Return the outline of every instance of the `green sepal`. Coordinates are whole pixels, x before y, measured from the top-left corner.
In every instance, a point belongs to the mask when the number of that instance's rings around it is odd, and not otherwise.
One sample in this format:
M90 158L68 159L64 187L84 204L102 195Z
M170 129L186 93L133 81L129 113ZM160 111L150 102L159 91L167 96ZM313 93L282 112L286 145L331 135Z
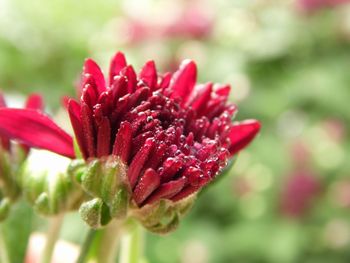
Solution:
M101 163L97 158L89 163L81 177L81 181L83 189L93 196L98 196L100 191L101 181L100 179L101 175Z
M16 179L16 175L18 168L15 162L12 161L11 156L7 153L9 152L3 151L0 146L0 185L2 193L2 195L8 197L11 201L15 201L19 196L21 192L21 190L18 183Z
M162 199L154 204L144 206L143 208L133 210L132 216L138 220L145 228L154 233L159 234L166 234L174 231L178 227L180 220L191 208L193 204L196 195L193 195L182 200L177 202L173 202L169 200Z
M102 227L109 223L111 219L108 206L99 198L95 198L93 199L85 202L80 206L79 211L80 214L83 220L92 228L97 229Z
M111 216L117 219L122 219L126 218L128 210L129 202L129 193L126 187L120 187L120 188L116 194L115 195L110 206L110 210Z
M114 156L110 156L105 158L95 159L90 160L88 164L86 164L84 169L80 168L75 170L75 173L82 172L82 176L76 175L74 176L81 185L84 191L94 198L99 198L109 209L110 216L119 219L124 219L127 215L130 198L129 190L127 182L126 167L118 157Z
M71 161L67 169L67 172L70 176L73 181L75 180L76 181L79 183L81 183L82 177L84 173L86 168L86 164L84 160L82 159L76 159L72 161Z
M82 156L82 152L81 154L80 148L77 141L76 137L74 137L73 141L73 145L76 158L77 159L81 159L83 158Z
M11 205L10 202L9 198L6 198L6 197L0 200L0 222L6 219L9 213Z
M165 222L159 222L158 224L151 226L144 225L145 228L154 233L164 235L162 234L167 234L172 232L176 230L178 226L180 221L180 217L178 213L174 212L169 221Z

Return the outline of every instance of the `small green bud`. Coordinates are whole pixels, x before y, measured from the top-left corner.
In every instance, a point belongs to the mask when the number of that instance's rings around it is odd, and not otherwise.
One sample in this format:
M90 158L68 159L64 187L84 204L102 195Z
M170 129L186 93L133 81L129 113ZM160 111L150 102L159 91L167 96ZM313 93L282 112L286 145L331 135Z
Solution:
M42 168L38 162L47 156L44 156L40 159L36 159L30 162L28 169L25 171L26 175L23 179L23 184L24 194L27 200L34 205L34 208L40 213L47 216L55 215L65 211L73 210L78 208L83 199L84 194L81 188L74 185L71 175L72 171L78 171L82 166L81 162L74 162L74 165L67 166L69 160L55 155L56 156L48 156L48 158L54 158L51 162L57 162L58 167L57 171L50 171ZM30 167L33 163L37 165L33 167ZM40 153L40 157L45 153Z

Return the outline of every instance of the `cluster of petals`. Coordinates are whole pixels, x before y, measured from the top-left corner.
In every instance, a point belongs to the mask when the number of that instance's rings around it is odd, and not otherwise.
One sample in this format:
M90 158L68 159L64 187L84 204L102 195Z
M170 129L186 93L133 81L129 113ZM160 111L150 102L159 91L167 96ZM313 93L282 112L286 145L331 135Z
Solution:
M233 124L232 120L237 110L236 106L227 102L231 86L209 83L197 84L197 68L193 61L185 60L175 73L158 74L154 61L148 61L137 75L132 66L128 65L124 55L119 52L112 58L108 79L106 79L98 65L91 59L86 60L83 70L80 87L80 100L69 99L67 108L76 139L83 157L87 163L91 160L111 155L118 156L127 168L127 177L134 201L140 206L164 199L178 201L196 192L214 179L227 164L228 160L249 144L260 130L259 122L251 120ZM0 124L0 132L33 146L50 150L71 158L75 158L72 138L43 113L31 110L0 109L0 121L6 120L6 125ZM30 124L22 128L24 122Z

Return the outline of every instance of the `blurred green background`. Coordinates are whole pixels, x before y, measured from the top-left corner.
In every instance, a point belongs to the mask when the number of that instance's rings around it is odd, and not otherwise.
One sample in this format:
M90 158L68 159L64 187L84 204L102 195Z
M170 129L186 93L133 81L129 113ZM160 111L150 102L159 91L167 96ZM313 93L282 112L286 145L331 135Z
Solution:
M173 70L183 58L192 58L198 62L200 82L212 81L232 84L231 100L239 105L238 120L252 118L261 120L263 127L260 135L248 149L241 153L235 165L226 176L202 193L194 208L173 234L163 237L147 234L146 255L148 262L175 263L198 263L265 262L269 263L308 262L350 262L350 143L349 132L350 110L350 7L345 0L172 0L77 1L63 0L0 0L0 87L9 97L38 92L43 93L50 112L58 111L61 95L75 95L74 87L86 57L92 57L101 64L106 72L110 57L119 49L125 53L129 62L140 68L147 59L155 59L160 71ZM61 237L74 242L80 242L86 229L76 214L70 214L66 220ZM33 227L41 230L43 219L35 217ZM30 217L17 225L29 224Z

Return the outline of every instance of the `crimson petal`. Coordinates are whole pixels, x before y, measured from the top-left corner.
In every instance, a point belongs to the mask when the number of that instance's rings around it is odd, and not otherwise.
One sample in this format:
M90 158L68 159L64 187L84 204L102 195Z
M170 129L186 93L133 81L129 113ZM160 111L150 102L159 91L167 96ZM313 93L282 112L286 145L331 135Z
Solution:
M132 132L132 128L129 122L123 122L120 127L116 136L113 149L113 154L119 156L124 163L127 164L129 159L131 147Z
M82 122L80 114L81 112L81 108L80 104L76 101L72 99L71 98L68 102L68 111L70 119L76 138L78 144L83 157L86 159L88 158L88 152L87 147L85 144L85 137L82 126Z
M252 141L259 131L261 127L261 125L258 121L254 120L248 120L243 122L236 124L232 126L229 134L230 144L231 142L229 150L231 155L231 156L235 154L245 147Z
M127 66L127 63L124 54L118 51L112 59L110 64L109 81L109 85L111 86L114 82L114 77L118 75L119 75L120 71Z
M188 60L184 60L180 66L179 71L175 72L172 78L170 86L173 92L171 96L173 98L180 98L182 99L182 103L185 104L189 95L192 91L196 82L197 74L197 69L196 64L192 61Z
M107 156L109 154L110 150L111 130L109 119L106 117L102 117L102 119L98 127L97 136L97 157Z
M91 75L95 81L98 89L99 93L101 93L106 90L106 85L105 81L104 76L100 68L96 63L96 62L91 59L87 59L85 62L83 71L83 75Z
M7 138L0 136L0 146L4 149L8 151L10 150L10 142ZM0 91L0 108L5 107L6 107L6 102L4 97L2 93Z
M143 147L137 152L130 165L128 171L128 175L129 181L131 188L134 188L138 180L139 176L139 175L151 152L154 146L155 142L153 138L148 138L145 143Z
M31 94L28 98L26 102L25 108L30 109L40 110L44 110L44 103L41 95L37 94Z
M181 177L181 178L176 180L170 181L161 185L146 201L147 205L155 202L162 198L166 199L170 199L181 191L184 187L187 180L185 177Z
M152 169L150 168L151 169L147 169L141 178L136 186L134 191L133 196L135 200L138 205L141 205L152 192L159 186L160 182L160 177L158 173Z
M199 186L194 186L190 185L185 187L184 187L180 192L171 198L171 200L175 202L180 201L180 200L185 198L198 191L201 187Z
M0 134L12 139L16 139L29 146L48 150L67 157L71 158L75 157L72 137L55 124L50 118L37 110L25 109L1 108L0 111Z
M81 111L82 129L84 134L85 142L84 140L86 147L87 145L87 150L89 157L95 157L96 154L95 149L96 142L95 139L95 131L94 127L93 120L92 112L88 105L82 102L81 107Z
M152 89L156 88L157 78L157 72L156 67L154 61L148 61L144 66L141 71L140 74L140 78L146 85Z

